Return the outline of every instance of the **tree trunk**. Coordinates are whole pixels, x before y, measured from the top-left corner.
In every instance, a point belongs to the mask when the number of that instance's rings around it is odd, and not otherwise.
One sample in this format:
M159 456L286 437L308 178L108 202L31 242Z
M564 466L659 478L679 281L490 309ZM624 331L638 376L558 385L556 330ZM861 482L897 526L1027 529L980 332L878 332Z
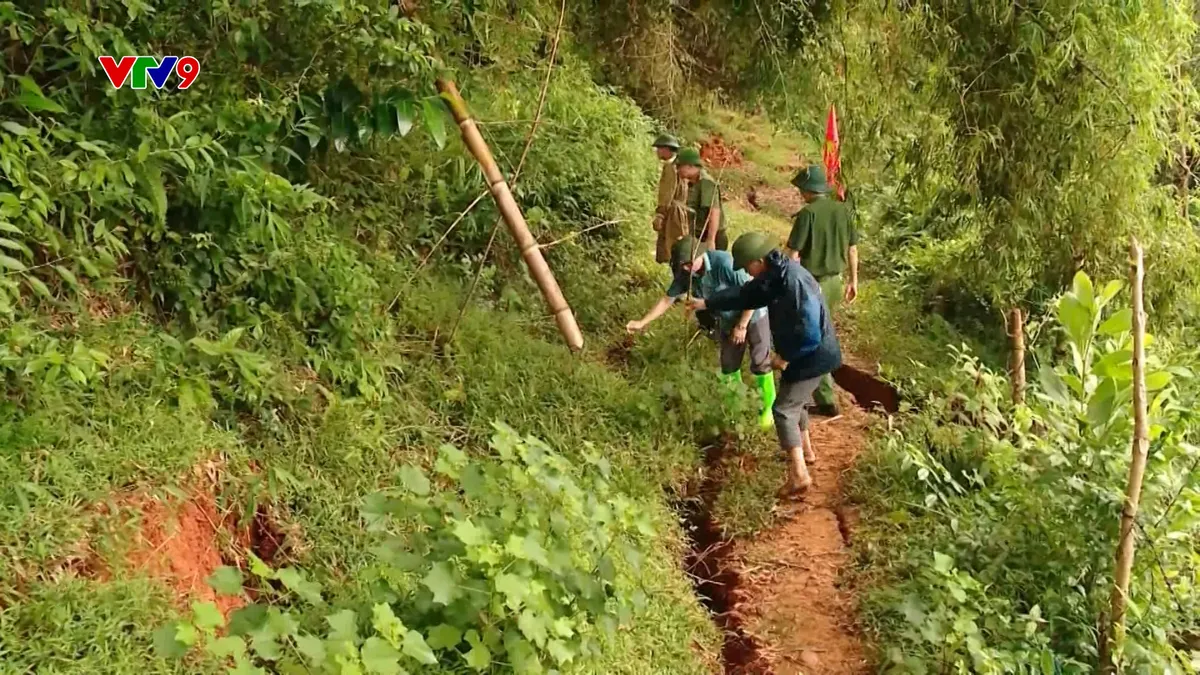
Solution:
M1012 308L1009 315L1009 335L1011 342L1011 349L1009 365L1012 388L1012 396L1014 404L1020 404L1024 402L1026 384L1024 322L1022 310L1018 308Z
M1130 271L1133 317L1132 323L1133 339L1133 399L1134 429L1131 461L1125 503L1121 514L1120 535L1115 563L1114 586L1111 597L1110 626L1106 640L1102 640L1100 672L1107 675L1118 671L1125 634L1125 615L1131 572L1134 559L1135 541L1133 534L1146 465L1149 444L1144 359L1145 316L1143 306L1143 251L1135 238L1130 245L1131 266Z

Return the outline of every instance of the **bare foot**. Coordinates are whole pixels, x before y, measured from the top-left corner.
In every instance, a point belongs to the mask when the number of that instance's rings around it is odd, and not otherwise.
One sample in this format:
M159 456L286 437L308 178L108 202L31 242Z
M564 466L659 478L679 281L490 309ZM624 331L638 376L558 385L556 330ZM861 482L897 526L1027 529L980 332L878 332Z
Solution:
M803 482L797 482L791 479L776 493L780 499L797 499L802 497L808 492L813 482L810 478Z

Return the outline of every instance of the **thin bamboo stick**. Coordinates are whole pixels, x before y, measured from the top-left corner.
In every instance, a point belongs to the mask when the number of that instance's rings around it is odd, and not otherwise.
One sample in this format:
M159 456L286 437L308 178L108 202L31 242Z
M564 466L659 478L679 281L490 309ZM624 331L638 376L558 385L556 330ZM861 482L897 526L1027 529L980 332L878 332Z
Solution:
M1135 545L1133 534L1147 460L1149 442L1144 364L1145 316L1143 305L1143 250L1134 237L1130 245L1131 266L1133 353L1132 359L1134 428L1131 460L1125 501L1121 516L1120 537L1115 562L1114 585L1111 597L1110 622L1107 638L1102 640L1100 672L1106 675L1118 672L1125 633L1125 616L1131 572L1134 559Z

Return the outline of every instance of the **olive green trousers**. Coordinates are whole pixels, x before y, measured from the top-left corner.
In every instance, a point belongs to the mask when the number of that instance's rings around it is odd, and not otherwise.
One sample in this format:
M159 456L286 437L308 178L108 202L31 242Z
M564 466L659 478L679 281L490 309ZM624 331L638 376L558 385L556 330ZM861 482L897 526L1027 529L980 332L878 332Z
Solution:
M839 274L818 279L831 319L836 316L844 295L843 277ZM813 402L819 406L836 405L836 400L834 395L832 374L825 374L822 378L813 396Z

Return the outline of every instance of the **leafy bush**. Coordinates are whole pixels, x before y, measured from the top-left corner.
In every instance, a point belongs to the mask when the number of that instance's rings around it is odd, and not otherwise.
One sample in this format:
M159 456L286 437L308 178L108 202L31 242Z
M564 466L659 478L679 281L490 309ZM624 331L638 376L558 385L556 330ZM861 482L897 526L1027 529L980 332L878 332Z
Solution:
M636 583L647 538L656 534L647 512L633 499L609 487L609 460L589 453L587 466L576 466L535 438L525 437L498 423L491 445L498 457L474 462L454 446L441 447L434 469L436 486L420 468L408 464L398 472L399 486L367 497L361 511L370 528L379 533L377 581L370 611L348 608L325 615L321 631L305 630L305 613L288 609L299 600L317 609L325 606L321 586L294 568L271 569L254 557L250 565L257 602L235 611L227 625L228 635L217 636L227 622L212 603L195 603L191 618L165 626L156 635L156 645L162 655L177 658L198 646L214 658L232 660L231 673L293 672L299 669L332 673L399 673L418 664L485 671L501 661L517 673L545 673L546 663L586 662L598 652L598 631L613 637L622 618L647 599ZM242 573L235 567L219 569L208 582L221 594L244 596Z
M883 645L891 672L1031 672L1087 672L1096 664L1096 631L1108 602L1131 440L1130 310L1109 308L1121 288L1117 281L1097 290L1082 273L1057 304L1057 320L1067 340L1069 357L1061 363L1045 360L1027 406L1014 406L1007 400L1007 382L962 351L955 370L936 379L921 410L909 412L876 447L856 478L856 489L873 497L868 504L877 522L868 537L862 560L880 572L864 608ZM1139 552L1131 590L1130 636L1125 651L1128 666L1140 672L1168 672L1191 667L1172 641L1192 626L1197 597L1190 581L1199 572L1191 548L1198 533L1188 473L1200 457L1200 449L1187 441L1195 434L1187 389L1191 371L1162 362L1151 352L1147 363L1152 449L1139 517Z

